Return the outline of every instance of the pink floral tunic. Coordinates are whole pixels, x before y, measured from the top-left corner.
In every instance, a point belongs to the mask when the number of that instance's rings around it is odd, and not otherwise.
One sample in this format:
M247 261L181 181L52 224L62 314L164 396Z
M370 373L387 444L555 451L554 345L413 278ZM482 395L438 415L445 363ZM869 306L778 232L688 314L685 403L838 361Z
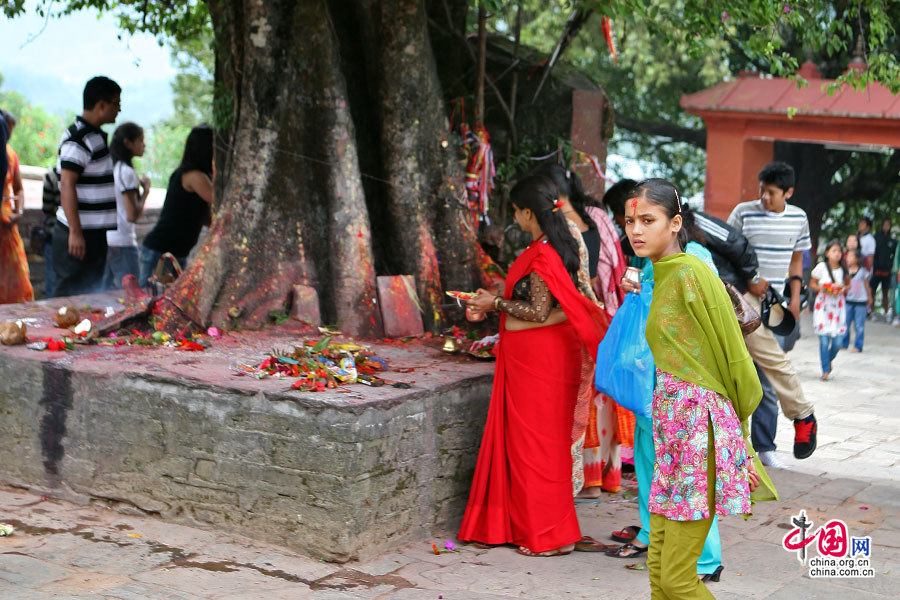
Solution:
M746 448L739 420L730 401L716 392L685 381L671 374L658 369L652 407L653 430L656 459L650 493L649 511L671 520L684 521L702 520L710 517L707 471L709 444L709 422L712 421L716 467L715 513L719 515L746 514L751 512Z

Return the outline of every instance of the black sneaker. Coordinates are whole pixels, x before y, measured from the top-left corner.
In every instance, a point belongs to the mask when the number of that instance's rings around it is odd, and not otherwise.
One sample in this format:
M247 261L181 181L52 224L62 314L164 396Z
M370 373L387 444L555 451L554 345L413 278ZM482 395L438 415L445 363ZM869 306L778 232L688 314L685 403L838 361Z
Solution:
M817 446L817 421L813 413L803 419L795 419L793 423L795 431L795 438L793 452L796 459L803 459L807 458L813 454Z

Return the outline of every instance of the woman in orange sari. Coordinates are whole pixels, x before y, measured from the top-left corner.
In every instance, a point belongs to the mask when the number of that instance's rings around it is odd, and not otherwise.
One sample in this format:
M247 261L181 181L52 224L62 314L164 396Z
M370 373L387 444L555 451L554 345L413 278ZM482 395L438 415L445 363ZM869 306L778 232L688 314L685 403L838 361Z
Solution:
M458 539L490 545L515 544L521 554L532 556L567 555L581 538L572 495L571 439L575 406L581 378L581 355L583 346L593 357L609 322L605 313L575 288L579 266L578 247L566 224L554 183L546 177L534 176L525 178L514 187L510 195L518 225L532 235L533 241L510 267L503 298L482 289L468 303L472 312L500 311L500 339L491 403L468 503Z
M7 144L8 169L5 175L2 205L0 209L0 304L26 302L32 301L34 297L24 245L18 231L17 224L24 212L24 194L18 158L11 146ZM8 125L10 137L15 125L15 118L4 110L3 115Z

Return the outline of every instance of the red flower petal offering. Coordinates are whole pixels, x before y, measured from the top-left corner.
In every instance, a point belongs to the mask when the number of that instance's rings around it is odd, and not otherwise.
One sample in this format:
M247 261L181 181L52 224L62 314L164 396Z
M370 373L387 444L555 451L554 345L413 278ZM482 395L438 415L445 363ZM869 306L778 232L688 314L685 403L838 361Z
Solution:
M453 291L452 290L444 292L449 296L458 299L463 300L467 300L472 299L477 295L473 292Z

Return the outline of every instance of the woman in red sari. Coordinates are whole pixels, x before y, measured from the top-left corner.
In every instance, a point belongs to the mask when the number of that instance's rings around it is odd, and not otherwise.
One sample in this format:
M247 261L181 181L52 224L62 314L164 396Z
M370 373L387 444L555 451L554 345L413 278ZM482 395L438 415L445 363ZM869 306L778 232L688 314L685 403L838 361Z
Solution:
M532 556L567 555L581 538L572 495L570 447L575 405L580 382L582 346L594 357L609 320L603 311L576 290L575 280L579 269L578 249L563 216L554 183L546 177L532 176L520 181L510 193L516 221L534 240L510 267L503 298L482 289L467 303L474 312L500 311L500 340L491 403L466 511L458 539L492 545L514 543L521 554Z

